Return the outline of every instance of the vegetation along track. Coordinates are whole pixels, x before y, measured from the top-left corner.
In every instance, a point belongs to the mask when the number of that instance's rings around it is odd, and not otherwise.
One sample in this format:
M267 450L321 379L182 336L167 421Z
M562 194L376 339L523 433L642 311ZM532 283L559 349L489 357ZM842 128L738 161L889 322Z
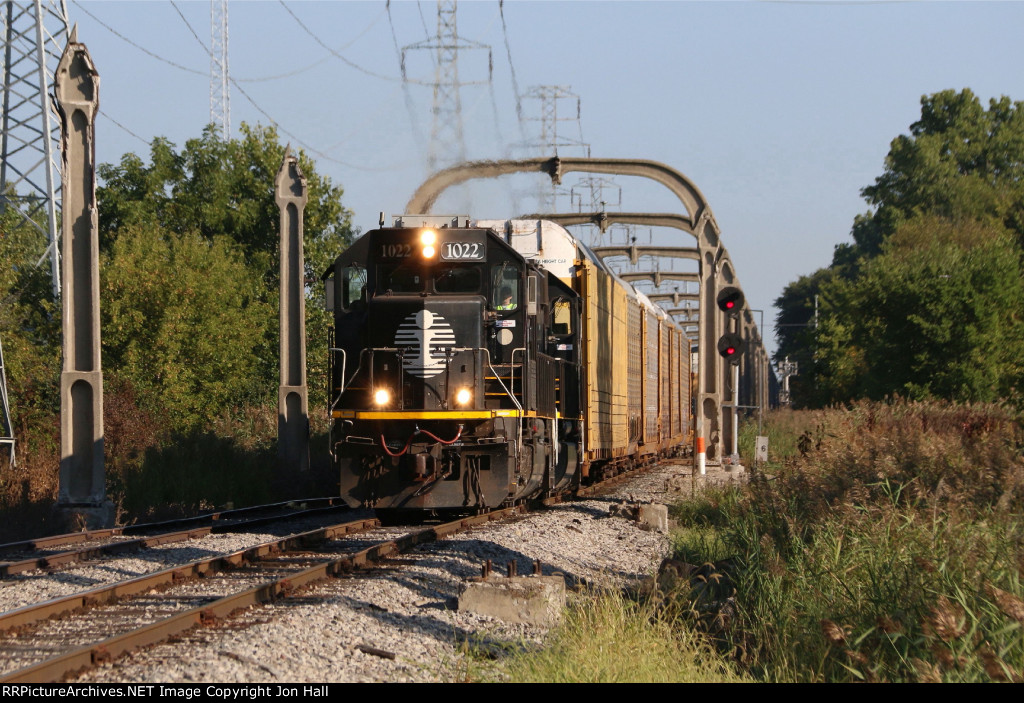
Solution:
M475 525L517 513L520 509L505 509L425 528L380 530L375 518L344 523L268 542L235 553L207 558L61 598L26 606L0 615L0 648L4 682L49 682L111 659L135 648L163 641L195 626L226 618L236 610L291 595L296 589L331 576L344 574L383 558Z

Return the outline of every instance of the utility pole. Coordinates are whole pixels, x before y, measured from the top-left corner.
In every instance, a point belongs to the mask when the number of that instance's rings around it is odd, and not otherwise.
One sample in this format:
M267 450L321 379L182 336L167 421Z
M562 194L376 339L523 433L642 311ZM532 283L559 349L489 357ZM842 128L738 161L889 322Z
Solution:
M8 0L0 5L3 24L3 84L0 159L0 211L10 208L17 212L25 225L35 228L46 241L45 247L41 245L38 266L50 257L52 294L55 300L60 300L61 284L57 194L60 189L60 123L50 103L55 69L68 41L68 21L65 0L31 0L19 2Z

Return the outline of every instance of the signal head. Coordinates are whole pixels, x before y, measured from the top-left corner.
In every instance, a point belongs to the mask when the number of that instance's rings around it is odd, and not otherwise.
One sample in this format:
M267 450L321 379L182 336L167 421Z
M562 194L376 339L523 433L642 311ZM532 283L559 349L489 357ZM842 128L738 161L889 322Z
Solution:
M740 335L732 333L725 333L719 340L717 346L719 354L727 360L731 364L738 365L740 357L745 350L746 345L745 341Z
M717 296L717 305L723 311L737 316L744 303L744 296L742 290L737 287L729 286L721 289Z

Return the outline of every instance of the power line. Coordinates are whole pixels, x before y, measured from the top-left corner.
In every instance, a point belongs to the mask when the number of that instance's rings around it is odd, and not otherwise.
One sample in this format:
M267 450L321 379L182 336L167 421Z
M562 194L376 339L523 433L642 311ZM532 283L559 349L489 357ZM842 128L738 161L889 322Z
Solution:
M402 83L404 98L409 116L411 129L417 146L421 148L424 142L423 136L419 129L416 118L415 108L408 82L403 80ZM404 76L403 58L402 53L397 37L390 9L391 4L390 0L386 1L386 11L400 70Z
M197 70L177 63L161 56L153 52L122 34L87 10L82 3L77 0L72 0L73 4L80 10L110 32L127 43L154 58L169 65L189 73L204 76L209 74L206 72Z
M521 99L521 94L519 88L515 69L513 64L507 26L503 11L504 0L499 0L499 9L507 57L510 68L512 84L515 97L517 119L519 124L520 135L521 139L526 140L523 118Z
M311 145L283 126L258 104L239 82L259 82L288 77L304 71L325 61L327 57L294 72L261 78L237 79L229 76L228 80L251 105L259 113L270 122L272 126L308 152L319 158L350 169L369 172L388 172L403 168L407 164L402 164L377 168L368 167L351 163L332 157ZM207 73L188 67L162 57L130 39L84 8L79 0L72 0L79 9L107 30L133 47L154 58L173 67L195 75L207 76ZM174 1L169 1L191 34L206 54L211 56L211 50L200 37ZM143 143L150 144L145 139L101 111L99 112L117 126ZM356 39L364 34L376 23L375 19ZM344 58L332 51L338 58Z
M372 171L378 170L355 165L329 156L301 139L295 134L286 129L255 101L234 79L229 76L228 80L249 102L258 112L262 115L279 131L292 139L308 152L315 155L319 158L353 169ZM211 53L210 50L200 38L174 1L169 0L196 40L207 53Z
M402 77L396 77L386 76L369 70L353 62L325 43L281 0L279 0L280 4L299 25L316 43L347 65L365 74L382 80L393 81L401 81Z
M113 118L102 110L98 110L99 114L127 133L148 146L150 144L146 140Z
M188 73L207 77L209 73L188 67L157 54L129 38L118 31L89 11L84 6L79 0L71 0L74 5L98 24L114 35L128 44L157 60ZM326 62L330 57L326 56L318 60L294 70L279 74L254 77L237 77L233 80L247 83L266 82L290 78L308 71Z

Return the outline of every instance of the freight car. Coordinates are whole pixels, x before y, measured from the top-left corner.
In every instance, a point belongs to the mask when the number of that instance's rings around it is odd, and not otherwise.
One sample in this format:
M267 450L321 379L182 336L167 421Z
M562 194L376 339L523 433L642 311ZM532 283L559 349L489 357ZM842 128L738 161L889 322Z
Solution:
M403 216L362 236L323 274L334 323L330 352L331 455L340 476L341 493L352 506L424 510L481 510L540 495L571 491L586 481L683 451L690 435L690 345L682 330L667 314L609 270L597 256L561 226L541 221L470 221L468 217Z

